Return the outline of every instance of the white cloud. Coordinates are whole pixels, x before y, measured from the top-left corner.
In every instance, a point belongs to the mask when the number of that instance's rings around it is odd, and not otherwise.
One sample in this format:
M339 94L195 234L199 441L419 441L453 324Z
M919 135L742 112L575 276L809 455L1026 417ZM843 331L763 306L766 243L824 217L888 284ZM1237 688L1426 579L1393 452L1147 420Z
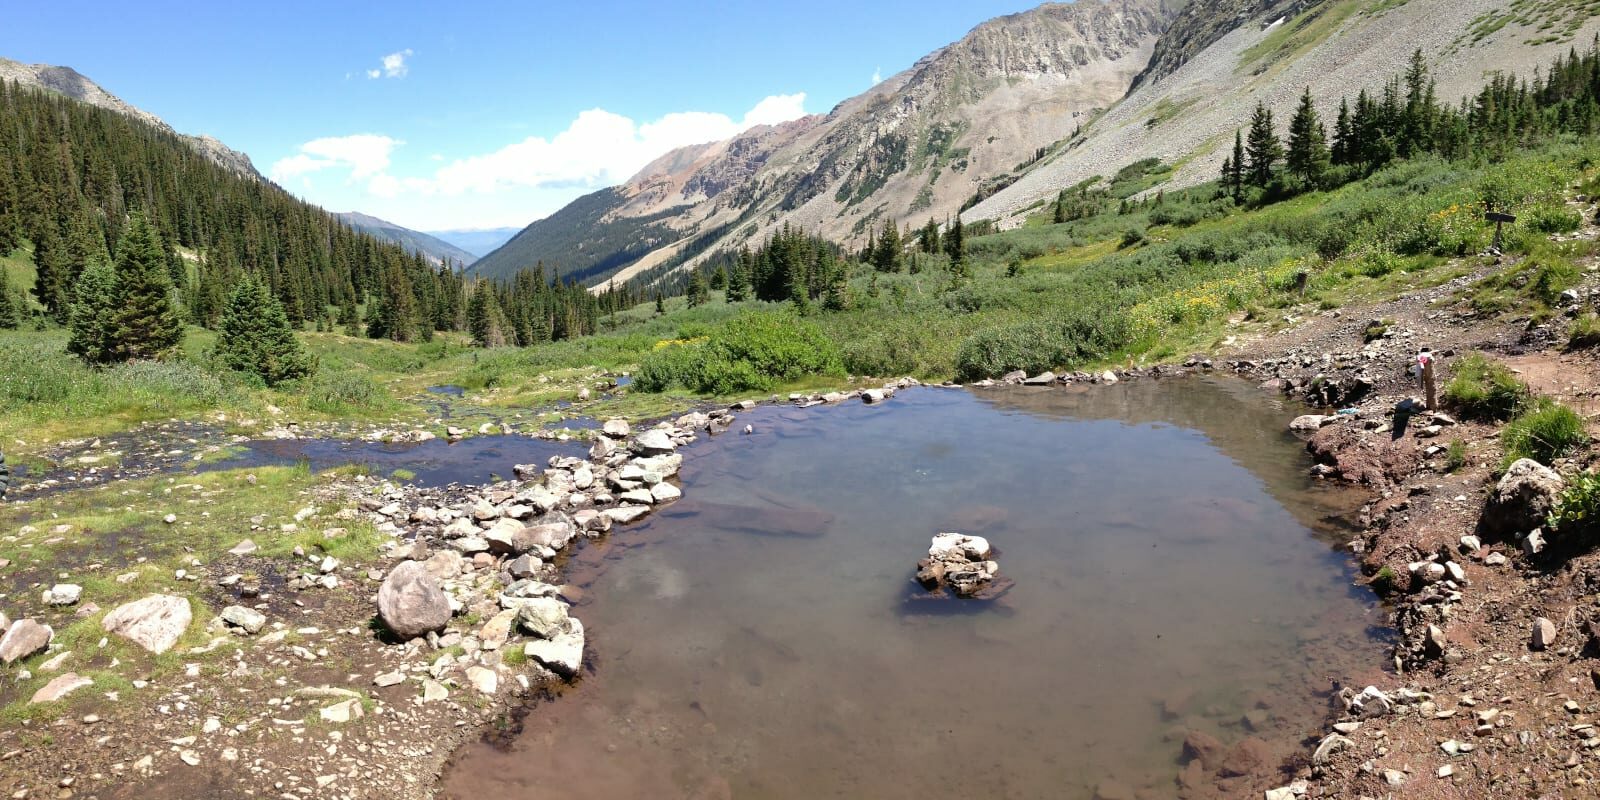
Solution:
M409 68L405 60L413 55L413 50L409 48L385 55L381 59L381 69L366 69L366 74L369 79L376 79L380 77L395 78L403 78L408 74Z
M623 182L650 161L675 148L729 138L756 125L773 124L804 116L804 93L766 97L738 121L716 112L675 112L649 123L637 124L633 119L598 108L584 111L565 130L551 138L531 137L484 155L456 160L438 169L432 186L440 193L454 195L469 191L490 192L502 187L537 187L568 184L599 185Z
M882 82L881 67L875 68L871 81L874 86Z
M269 171L274 179L280 180L331 168L349 169L351 179L366 179L384 174L389 167L392 150L404 142L387 136L372 134L358 134L341 137L324 137L302 144L299 153L277 161Z
M410 162L414 171L391 167L391 158L404 142L386 135L370 133L315 139L273 164L269 174L283 185L300 184L307 199L333 207L356 208L423 229L474 224L491 227L522 224L553 211L583 192L625 181L652 160L675 148L729 138L753 127L784 122L804 115L805 93L765 97L739 119L711 112L674 112L644 123L600 108L583 111L560 132L548 137L532 136L481 154L448 160L436 153L418 152ZM327 171L344 179L311 183L309 176ZM453 198L447 203L438 202L441 196Z

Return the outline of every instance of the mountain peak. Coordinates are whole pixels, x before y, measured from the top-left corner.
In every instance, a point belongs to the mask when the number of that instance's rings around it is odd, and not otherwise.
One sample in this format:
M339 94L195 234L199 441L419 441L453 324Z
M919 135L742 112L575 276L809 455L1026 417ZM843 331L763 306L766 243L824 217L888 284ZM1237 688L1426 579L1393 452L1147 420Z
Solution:
M246 154L232 149L212 137L181 134L156 115L132 105L111 93L71 67L42 64L26 64L0 56L0 81L14 82L22 86L46 90L82 102L127 116L179 137L202 156L235 173L259 180L263 179Z

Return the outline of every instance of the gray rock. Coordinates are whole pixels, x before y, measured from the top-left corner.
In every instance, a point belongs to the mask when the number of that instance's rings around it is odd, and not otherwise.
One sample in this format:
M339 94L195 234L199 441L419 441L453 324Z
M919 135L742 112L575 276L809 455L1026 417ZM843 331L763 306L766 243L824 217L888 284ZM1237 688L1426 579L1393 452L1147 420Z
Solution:
M264 614L254 609L238 605L231 605L223 609L219 616L225 622L232 626L252 635L259 633L264 627L267 620Z
M1513 463L1506 471L1489 497L1482 516L1482 523L1491 533L1504 534L1531 530L1542 526L1565 487L1563 479L1552 470L1531 459L1523 458Z
M53 679L34 693L30 700L30 704L54 702L77 690L93 685L93 680L69 671Z
M602 512L602 516L618 524L627 524L635 521L647 515L651 509L647 506L627 505L606 509Z
M862 392L862 398L864 403L871 404L875 404L884 402L886 398L885 392L879 389L870 389Z
M655 503L666 503L679 499L682 495L682 491L675 486L664 481L653 486L650 491Z
M473 535L450 541L449 545L463 555L472 555L477 553L486 552L490 549L490 543L482 536Z
M519 625L530 633L544 639L549 639L564 631L570 619L567 606L558 599L551 597L535 597L520 600L517 605L517 618Z
M504 555L520 555L534 548L534 544L528 533L530 527L515 519L502 518L484 532L483 537L487 544L489 552Z
M642 505L652 505L655 501L651 491L641 488L623 492L619 496L619 500L624 503L628 503Z
M1016 370L1005 374L1000 379L1000 383L1011 384L1021 384L1027 377L1027 373L1021 370Z
M378 592L378 607L380 618L389 629L402 639L410 639L443 629L451 617L451 608L447 597L436 581L423 566L413 561L406 561L395 567L384 580Z
M585 640L583 627L579 619L569 618L567 626L548 639L540 641L529 642L523 646L525 655L570 681L581 668Z
M1099 377L1101 382L1107 384L1117 384L1119 381L1115 373L1110 370L1105 370Z
M156 594L119 606L104 617L101 624L105 631L125 637L148 651L157 654L163 653L172 647L187 629L193 617L189 601L185 598L171 595Z
M1310 414L1297 417L1288 425L1291 431L1315 431L1321 428L1330 419L1323 415Z
M43 593L43 602L48 605L59 606L75 605L79 601L83 591L81 586L73 584L56 584Z
M644 432L634 439L630 449L636 453L649 456L669 454L675 452L676 445L664 430L657 429Z
M13 622L0 639L0 661L9 664L43 651L50 643L53 637L52 627L40 623L28 617Z
M1057 377L1052 371L1046 371L1035 376L1028 378L1023 381L1023 385L1036 386L1048 385L1055 382Z
M534 576L542 565L543 562L528 555L521 555L507 564L507 570L514 579L525 579Z
M241 541L228 551L231 555L246 555L254 553L258 550L258 546L252 540L247 538Z
M626 439L631 433L631 426L625 419L610 419L605 422L601 430L606 436L618 439Z
M430 557L425 561L421 562L428 573L438 580L443 580L455 577L461 573L464 560L463 556L458 552L453 550L441 550Z

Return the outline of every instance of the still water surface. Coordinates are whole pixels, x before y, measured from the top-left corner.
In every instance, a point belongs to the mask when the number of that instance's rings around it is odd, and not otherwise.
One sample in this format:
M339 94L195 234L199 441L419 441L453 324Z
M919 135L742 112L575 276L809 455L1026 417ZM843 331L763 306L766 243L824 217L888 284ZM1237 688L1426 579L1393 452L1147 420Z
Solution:
M534 711L509 747L477 745L462 752L445 782L446 797L571 798L1093 797L1097 787L1123 787L1149 797L1173 797L1183 735L1199 729L1230 743L1255 734L1287 754L1324 719L1330 680L1363 673L1380 661L1371 597L1352 589L1337 518L1360 500L1309 484L1302 447L1282 431L1294 412L1239 381L1191 379L1137 382L1093 389L913 390L880 407L852 404L826 409L765 408L740 416L757 434L722 437L687 449L682 500L644 526L619 531L575 557L570 575L589 598L576 612L589 631L594 670L578 688ZM911 603L913 566L940 530L986 535L1016 586L997 607Z

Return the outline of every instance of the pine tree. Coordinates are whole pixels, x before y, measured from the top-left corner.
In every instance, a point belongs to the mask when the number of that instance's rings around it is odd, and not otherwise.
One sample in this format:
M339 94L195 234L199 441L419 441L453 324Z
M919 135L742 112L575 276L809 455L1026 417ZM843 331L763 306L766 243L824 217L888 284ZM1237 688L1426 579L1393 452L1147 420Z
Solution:
M1242 131L1236 128L1234 145L1230 159L1230 172L1227 180L1230 192L1235 202L1240 204L1244 203L1244 194L1246 171L1246 153L1243 142Z
M296 336L292 325L279 301L252 275L247 275L230 294L221 317L214 355L218 362L228 369L256 376L269 386L310 376L315 370L315 361Z
M656 315L664 315L666 312L663 293L658 288L655 298L655 311Z
M693 308L706 303L709 297L709 292L703 272L699 270L693 270L687 292L687 300L689 307Z
M1333 145L1331 151L1331 160L1333 164L1342 165L1353 163L1351 157L1353 132L1351 115L1347 98L1341 98L1339 113L1336 119Z
M846 311L852 306L849 290L848 267L843 264L838 264L833 267L823 302L824 309L831 311Z
M938 224L931 216L920 231L920 245L923 252L929 254L936 254L941 251L940 230Z
M473 290L467 306L467 322L468 330L475 344L481 347L501 347L508 343L505 330L504 315L492 284L487 281L480 281Z
M115 339L114 358L121 361L156 358L170 351L180 343L183 335L182 323L171 301L166 259L155 234L142 214L135 214L117 246L116 267L115 307L111 319L111 328Z
M717 268L712 274L710 281L710 288L713 290L725 290L728 288L729 276L727 268L725 264L719 264Z
M886 272L900 272L903 265L903 256L901 235L892 220L885 220L881 234L877 237L875 249L871 257L872 262L879 271Z
M1275 133L1271 111L1267 109L1263 103L1258 102L1251 124L1246 143L1246 149L1249 162L1248 170L1251 183L1258 187L1265 187L1271 182L1275 163L1282 158L1282 146Z
M965 241L963 223L958 214L951 222L947 223L944 239L944 249L951 261L952 270L964 270L966 259Z
M67 322L70 279L71 270L68 250L53 219L44 219L33 237L34 249L32 257L35 267L36 277L32 292L50 317L61 323Z
M1325 129L1319 119L1308 86L1290 123L1286 162L1289 173L1299 178L1304 186L1311 188L1320 184L1328 168L1330 158L1326 140Z
M68 352L92 364L108 363L114 359L115 337L111 326L117 295L116 273L106 261L97 259L91 261L79 276L70 305L68 326L69 330Z
M0 329L14 330L20 326L20 316L13 298L7 274L4 270L0 270Z

